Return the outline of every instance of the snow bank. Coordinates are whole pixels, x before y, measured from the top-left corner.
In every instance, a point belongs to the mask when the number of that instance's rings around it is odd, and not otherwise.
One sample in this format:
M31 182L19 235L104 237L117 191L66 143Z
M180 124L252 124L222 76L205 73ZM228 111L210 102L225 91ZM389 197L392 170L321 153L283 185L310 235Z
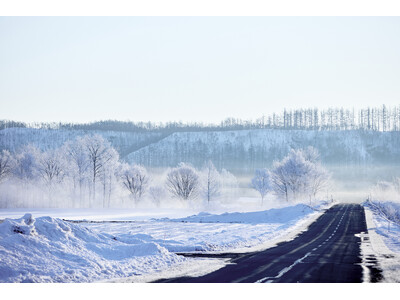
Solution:
M294 222L308 214L313 212L313 209L306 205L302 204L298 204L298 205L281 208L276 208L263 211L240 213L241 212L231 213L225 213L220 215L216 215L203 212L189 217L176 219L172 219L169 221L178 222L207 223L233 223L254 224L277 223L290 223Z
M162 219L147 221L138 221L126 223L114 222L84 223L73 223L46 216L35 218L30 214L18 219L6 219L0 225L0 282L69 282L116 281L123 278L134 278L139 281L173 268L180 272L189 267L204 272L206 265L208 271L221 267L226 261L200 261L179 256L172 252L195 252L199 251L214 252L245 252L259 250L273 246L279 241L299 232L323 211L317 212L305 205L298 205L255 212L214 214L204 213L180 219Z
M389 213L393 207L399 206L398 204L391 202L376 202L372 203L367 201L363 203L365 209L366 221L368 229L368 239L361 244L363 260L368 262L368 257L374 256L378 261L378 268L382 270L383 277L380 281L384 282L400 282L400 224L389 220L388 217L396 216L396 214Z
M6 219L0 226L0 282L84 282L137 275L165 268L174 263L185 261L185 258L173 254L163 247L151 241L153 237L143 234L114 236L109 234L99 233L83 226L48 217L33 218L31 214L27 214L19 219Z
M273 246L284 237L291 238L306 227L309 222L316 219L323 211L316 212L308 206L300 204L282 208L256 212L231 213L217 214L201 213L190 217L175 219L170 218L154 219L150 222L120 223L91 223L86 225L95 230L121 236L123 233L130 235L145 233L153 238L148 240L163 246L171 252L246 252L259 250Z

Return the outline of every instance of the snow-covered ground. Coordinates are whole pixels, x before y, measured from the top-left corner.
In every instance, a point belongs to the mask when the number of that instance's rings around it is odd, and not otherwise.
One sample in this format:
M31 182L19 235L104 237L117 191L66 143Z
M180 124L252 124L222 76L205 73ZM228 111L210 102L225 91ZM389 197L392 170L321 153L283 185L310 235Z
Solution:
M365 264L370 264L368 260L374 256L378 262L378 266L382 271L382 282L400 282L400 225L389 221L370 206L365 206L365 210L368 232L368 239L363 238L362 249Z
M115 211L108 214L108 220L129 219L130 223L110 222L92 223L87 221L75 223L48 216L39 217L28 214L18 219L6 219L0 226L0 282L85 282L119 280L138 282L150 281L164 275L175 276L185 274L203 274L222 267L227 261L212 259L188 259L173 252L206 251L250 251L270 247L280 241L292 238L321 214L302 204L284 207L255 212L250 212L215 214L203 213L183 218L176 212L166 217L166 212L151 215L143 213L136 218L124 215L115 216ZM77 214L59 211L59 217L78 220L78 215L83 216L82 211ZM7 214L14 216L15 211ZM8 213L2 212L3 217Z
M158 209L154 208L150 209L136 209L132 208L120 209L91 209L87 208L71 209L50 209L46 208L40 209L31 209L21 208L19 209L0 209L0 219L11 218L19 218L27 212L31 213L34 217L49 216L66 220L76 220L99 221L144 221L156 218L172 217L175 218L183 217L197 212L196 210L188 209Z
M88 228L114 235L126 234L131 235L146 233L150 241L158 244L173 252L214 251L244 251L249 248L268 242L290 232L303 224L308 218L317 213L307 206L298 203L298 205L282 208L256 212L238 213L226 213L218 215L206 213L202 213L184 218L174 219L159 219L151 221L128 223L89 223L85 224Z
M49 217L33 218L31 214L27 214L19 219L6 219L0 226L0 282L85 282L107 278L121 277L150 272L185 260L184 258L169 252L158 244L149 241L148 235L122 235L117 237L91 230L84 226L71 223Z

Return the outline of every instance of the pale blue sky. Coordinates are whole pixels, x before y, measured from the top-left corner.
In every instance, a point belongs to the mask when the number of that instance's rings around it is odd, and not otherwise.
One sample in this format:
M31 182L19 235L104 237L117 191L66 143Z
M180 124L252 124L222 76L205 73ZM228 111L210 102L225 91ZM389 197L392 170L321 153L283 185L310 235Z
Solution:
M13 17L0 17L0 119L11 119L23 121L61 121L84 122L103 119L142 121L166 121L171 120L217 122L227 117L256 118L284 108L315 107L325 108L331 106L357 107L400 104L400 17L394 17Z

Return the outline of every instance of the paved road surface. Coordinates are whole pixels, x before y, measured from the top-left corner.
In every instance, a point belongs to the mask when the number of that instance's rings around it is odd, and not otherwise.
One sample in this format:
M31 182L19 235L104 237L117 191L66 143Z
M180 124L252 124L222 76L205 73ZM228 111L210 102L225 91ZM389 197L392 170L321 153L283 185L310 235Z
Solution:
M230 264L214 272L201 277L185 277L160 280L156 282L177 282L181 283L188 282L222 283L227 282L258 282L262 283L273 282L310 282L314 283L321 282L362 282L362 271L360 253L360 238L354 235L367 231L363 207L356 204L341 204L334 206L328 210L311 225L308 230L304 232L292 241L282 243L275 247L259 252L243 254L225 254L220 257L233 257Z

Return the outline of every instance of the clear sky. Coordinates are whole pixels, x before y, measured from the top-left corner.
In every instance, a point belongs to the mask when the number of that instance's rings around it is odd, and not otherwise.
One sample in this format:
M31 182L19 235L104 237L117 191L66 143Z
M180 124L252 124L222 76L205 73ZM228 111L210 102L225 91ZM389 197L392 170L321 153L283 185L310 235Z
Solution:
M60 121L83 122L105 119L141 121L167 121L171 120L217 122L227 117L254 118L280 111L284 108L315 107L325 108L331 106L358 107L400 104L400 17L0 17L0 119L10 119L22 121Z

